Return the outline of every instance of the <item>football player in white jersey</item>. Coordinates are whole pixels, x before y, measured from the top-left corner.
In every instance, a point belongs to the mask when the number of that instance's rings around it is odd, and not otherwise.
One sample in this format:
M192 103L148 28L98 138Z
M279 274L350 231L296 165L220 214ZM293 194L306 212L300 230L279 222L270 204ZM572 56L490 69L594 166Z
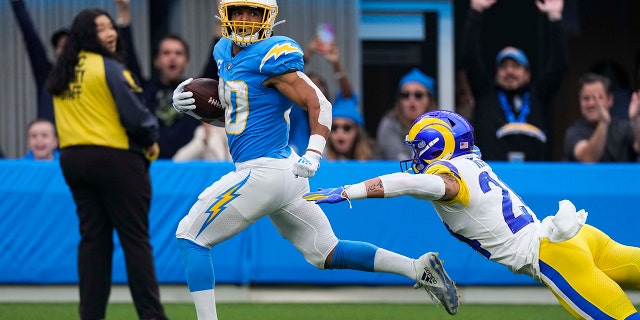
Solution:
M596 228L585 224L587 213L583 210L578 211L568 200L561 201L559 211L541 222L517 194L498 178L489 165L483 161L474 145L473 128L461 115L450 111L438 110L424 114L413 123L405 142L413 149L414 158L401 162L404 172L384 175L355 184L306 193L303 198L318 203L334 203L369 198L387 198L407 195L430 202L450 233L487 258L508 267L512 272L526 274L549 287L562 306L578 319L640 319L640 316L621 287L640 289L640 248L621 245Z
M221 0L219 10L223 37L214 47L214 57L218 64L219 96L225 108L225 126L230 150L236 170L225 175L202 192L188 214L179 223L176 234L189 288L196 307L198 319L217 319L214 289L214 272L210 251L212 247L234 236L259 219L267 216L282 236L293 244L303 255L307 262L320 269L350 269L374 272L386 272L405 276L417 282L415 287L423 287L444 306L449 314L455 314L458 307L457 289L446 273L436 253L429 252L415 260L364 242L339 240L334 234L331 225L320 207L303 199L302 195L309 190L308 178L313 177L319 165L331 124L331 105L318 89L303 72L303 51L295 41L287 37L271 35L278 9L276 0ZM301 158L288 146L289 114L294 104L308 110L311 133L307 149ZM190 78L178 86L174 92L173 103L176 110L195 116L193 93L183 91L184 86L191 82Z

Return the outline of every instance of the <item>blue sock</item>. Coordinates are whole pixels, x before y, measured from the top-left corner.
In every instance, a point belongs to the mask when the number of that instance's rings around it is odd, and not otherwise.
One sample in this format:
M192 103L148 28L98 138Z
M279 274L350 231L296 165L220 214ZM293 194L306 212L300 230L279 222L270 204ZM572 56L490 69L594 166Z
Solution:
M213 289L215 284L214 270L211 257L210 249L203 247L185 239L178 238L177 240L182 262L186 275L187 282L190 292Z
M354 241L340 240L336 246L329 269L348 269L372 272L374 271L374 264L375 256L377 249L379 248L369 243Z

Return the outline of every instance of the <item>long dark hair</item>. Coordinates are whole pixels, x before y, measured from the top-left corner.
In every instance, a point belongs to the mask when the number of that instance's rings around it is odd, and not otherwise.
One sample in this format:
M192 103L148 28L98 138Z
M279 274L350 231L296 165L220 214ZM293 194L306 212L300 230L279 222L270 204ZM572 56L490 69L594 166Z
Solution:
M83 10L75 17L71 26L67 40L60 55L47 78L46 84L46 88L50 94L55 95L61 94L68 89L69 84L75 80L75 68L78 62L78 55L80 51L85 51L92 52L115 59L120 62L124 62L124 48L122 40L119 33L117 39L116 52L112 53L101 43L97 36L97 27L95 21L97 17L103 15L107 16L115 28L115 24L111 16L104 10L97 8Z

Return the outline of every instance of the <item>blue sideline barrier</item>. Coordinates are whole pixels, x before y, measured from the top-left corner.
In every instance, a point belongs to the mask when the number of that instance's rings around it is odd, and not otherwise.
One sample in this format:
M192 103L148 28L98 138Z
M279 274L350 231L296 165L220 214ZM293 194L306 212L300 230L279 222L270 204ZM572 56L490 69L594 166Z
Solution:
M57 163L0 159L0 284L54 284L77 283L76 249L79 238L75 205ZM379 246L412 257L417 257L427 251L439 251L451 276L461 285L512 285L535 284L529 277L513 274L506 268L488 261L465 245L449 235L428 202L403 197L392 199L374 199L353 202L353 210L345 203L323 206L333 225L335 233L342 239L369 241ZM586 165L563 163L492 163L493 168L503 180L519 193L540 219L556 212L559 200L569 199L579 208L585 208L590 214L587 222L604 231L621 243L638 246L640 242L636 233L640 226L636 201L640 200L640 166L636 164L608 164ZM402 285L411 284L409 280L396 275L367 273L341 270L325 271L315 269L285 240L281 237L267 219L262 219L237 236L213 249L217 283L242 284L326 284ZM151 167L153 194L150 216L150 227L158 278L161 283L184 283L185 279L179 258L174 234L177 224L203 189L233 168L231 163L182 162L156 161ZM311 179L311 188L340 186L398 170L398 162L363 162L323 163L316 177ZM113 277L115 283L126 282L123 254L116 237Z

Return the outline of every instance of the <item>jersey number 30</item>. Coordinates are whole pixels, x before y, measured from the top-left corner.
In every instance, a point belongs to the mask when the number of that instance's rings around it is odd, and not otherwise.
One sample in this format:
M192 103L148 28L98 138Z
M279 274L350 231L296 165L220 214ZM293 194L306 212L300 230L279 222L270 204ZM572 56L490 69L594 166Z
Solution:
M249 115L248 94L248 88L245 82L232 80L223 82L225 87L223 96L220 97L221 103L227 108L231 108L231 116L227 120L226 127L227 133L236 135L242 133L246 127L246 123Z

